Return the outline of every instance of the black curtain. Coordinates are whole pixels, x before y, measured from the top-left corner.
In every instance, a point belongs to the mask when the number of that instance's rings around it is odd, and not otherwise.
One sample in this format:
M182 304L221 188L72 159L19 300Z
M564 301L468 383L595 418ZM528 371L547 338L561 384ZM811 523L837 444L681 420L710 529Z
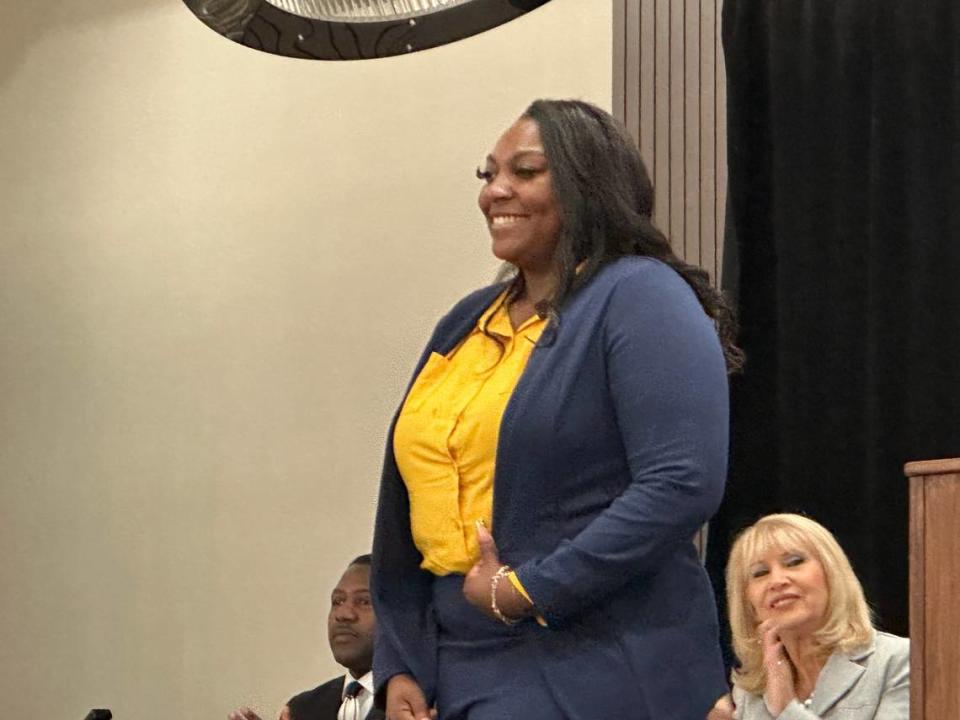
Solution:
M848 553L883 629L908 634L908 485L901 468L906 461L960 456L960 1L951 0L726 0L723 10L723 33L728 79L729 194L726 278L736 289L747 365L732 387L731 469L725 502L711 526L707 565L721 595L723 569L732 534L764 513L779 511L803 511L832 529Z

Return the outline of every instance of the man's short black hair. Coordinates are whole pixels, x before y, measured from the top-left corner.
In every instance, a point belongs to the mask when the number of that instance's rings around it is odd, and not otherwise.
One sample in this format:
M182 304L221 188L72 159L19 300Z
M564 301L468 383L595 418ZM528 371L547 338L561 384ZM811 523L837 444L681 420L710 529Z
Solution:
M359 556L354 559L349 563L348 567L354 565L371 566L372 555L368 553Z

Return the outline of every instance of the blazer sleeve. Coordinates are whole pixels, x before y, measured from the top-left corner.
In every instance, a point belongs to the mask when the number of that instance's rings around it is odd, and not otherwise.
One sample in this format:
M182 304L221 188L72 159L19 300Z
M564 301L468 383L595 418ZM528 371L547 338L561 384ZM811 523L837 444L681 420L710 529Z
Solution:
M679 275L663 264L653 261L638 265L635 271L620 278L610 293L602 334L607 389L631 477L625 491L575 536L562 541L552 553L521 564L515 572L550 625L560 624L626 583L631 578L654 567L681 543L689 544L695 531L715 512L722 496L726 469L729 413L726 368L715 328L691 290ZM584 377L584 382L603 382L603 373L598 378Z
M432 670L428 609L430 598L430 579L419 567L419 556L411 540L406 496L398 473L392 470L394 466L390 444L392 431L388 440L386 467L382 480L375 526L373 549L372 588L377 619L373 668L376 690L379 701L389 679L395 675L405 673L415 675L429 693Z

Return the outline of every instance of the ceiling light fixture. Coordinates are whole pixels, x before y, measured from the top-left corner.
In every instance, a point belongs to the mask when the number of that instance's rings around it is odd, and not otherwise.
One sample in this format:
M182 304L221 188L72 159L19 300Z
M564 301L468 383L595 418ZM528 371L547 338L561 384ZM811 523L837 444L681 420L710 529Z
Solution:
M299 16L326 21L345 22L359 22L384 21L413 18L456 6L466 4L473 0L279 0L265 0L273 6Z
M207 25L223 36L254 49L290 57L323 60L345 60L368 59L405 54L453 42L496 27L545 4L551 0L183 0L188 8Z

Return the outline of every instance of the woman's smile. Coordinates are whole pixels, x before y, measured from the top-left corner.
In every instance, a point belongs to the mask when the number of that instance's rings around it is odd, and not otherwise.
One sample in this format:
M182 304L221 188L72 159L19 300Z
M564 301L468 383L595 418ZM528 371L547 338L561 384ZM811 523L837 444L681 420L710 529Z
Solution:
M498 214L489 216L489 226L494 229L499 229L512 226L521 221L526 219L527 215L511 214Z

